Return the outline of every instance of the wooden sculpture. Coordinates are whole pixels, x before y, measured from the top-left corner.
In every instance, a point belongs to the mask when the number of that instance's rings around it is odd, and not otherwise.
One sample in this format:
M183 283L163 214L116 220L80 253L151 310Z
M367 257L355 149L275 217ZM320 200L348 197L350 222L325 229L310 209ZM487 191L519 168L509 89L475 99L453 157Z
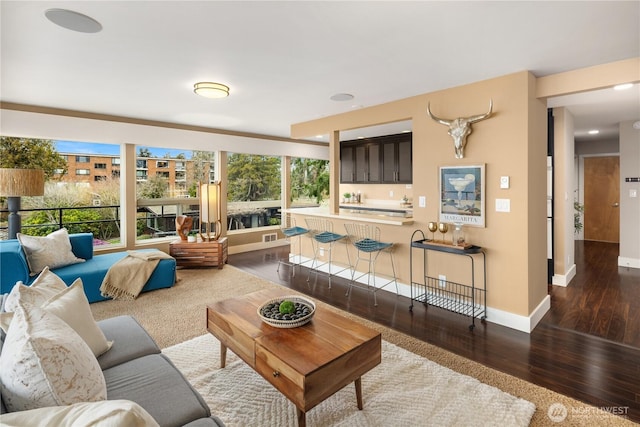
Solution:
M193 220L190 216L180 215L176 217L176 230L182 241L187 241L187 237L192 228Z

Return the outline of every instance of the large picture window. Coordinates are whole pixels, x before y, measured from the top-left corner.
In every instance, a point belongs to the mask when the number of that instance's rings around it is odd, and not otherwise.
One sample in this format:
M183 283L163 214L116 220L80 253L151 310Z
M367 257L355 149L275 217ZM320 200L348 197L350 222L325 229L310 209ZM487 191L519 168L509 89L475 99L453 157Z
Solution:
M237 230L275 225L279 225L279 211L281 207L281 158L277 156L267 156L236 153L229 153L227 164L227 202L228 230Z

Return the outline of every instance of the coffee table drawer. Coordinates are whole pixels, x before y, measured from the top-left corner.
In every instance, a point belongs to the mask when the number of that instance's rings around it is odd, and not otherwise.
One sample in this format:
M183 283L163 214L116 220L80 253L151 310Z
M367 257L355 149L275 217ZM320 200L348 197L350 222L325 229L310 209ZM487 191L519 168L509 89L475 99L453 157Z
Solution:
M255 370L261 375L297 406L304 409L304 401L305 377L260 345L256 345L256 359Z

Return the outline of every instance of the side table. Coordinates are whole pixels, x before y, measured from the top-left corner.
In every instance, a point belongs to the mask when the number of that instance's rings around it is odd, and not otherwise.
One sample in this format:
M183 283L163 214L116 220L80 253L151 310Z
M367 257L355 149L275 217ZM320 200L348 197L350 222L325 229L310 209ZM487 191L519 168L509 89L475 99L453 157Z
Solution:
M227 238L224 237L214 241L203 241L199 240L191 243L180 240L175 241L170 243L170 255L176 259L177 266L186 267L217 267L221 270L228 259L228 247Z

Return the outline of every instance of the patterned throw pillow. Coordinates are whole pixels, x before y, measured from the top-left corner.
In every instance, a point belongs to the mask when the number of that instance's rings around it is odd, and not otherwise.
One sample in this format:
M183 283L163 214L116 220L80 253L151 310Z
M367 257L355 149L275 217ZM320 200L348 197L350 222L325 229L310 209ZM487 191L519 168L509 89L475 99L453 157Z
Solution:
M19 303L7 334L0 359L0 382L3 399L9 412L52 406L69 405L80 402L92 402L106 400L107 395L105 379L95 356L81 337L63 321L42 309L24 307Z
M86 261L84 259L78 258L73 254L71 245L67 229L63 228L43 237L30 236L18 233L17 237L25 253L29 267L31 276L38 274L47 266L52 269Z

